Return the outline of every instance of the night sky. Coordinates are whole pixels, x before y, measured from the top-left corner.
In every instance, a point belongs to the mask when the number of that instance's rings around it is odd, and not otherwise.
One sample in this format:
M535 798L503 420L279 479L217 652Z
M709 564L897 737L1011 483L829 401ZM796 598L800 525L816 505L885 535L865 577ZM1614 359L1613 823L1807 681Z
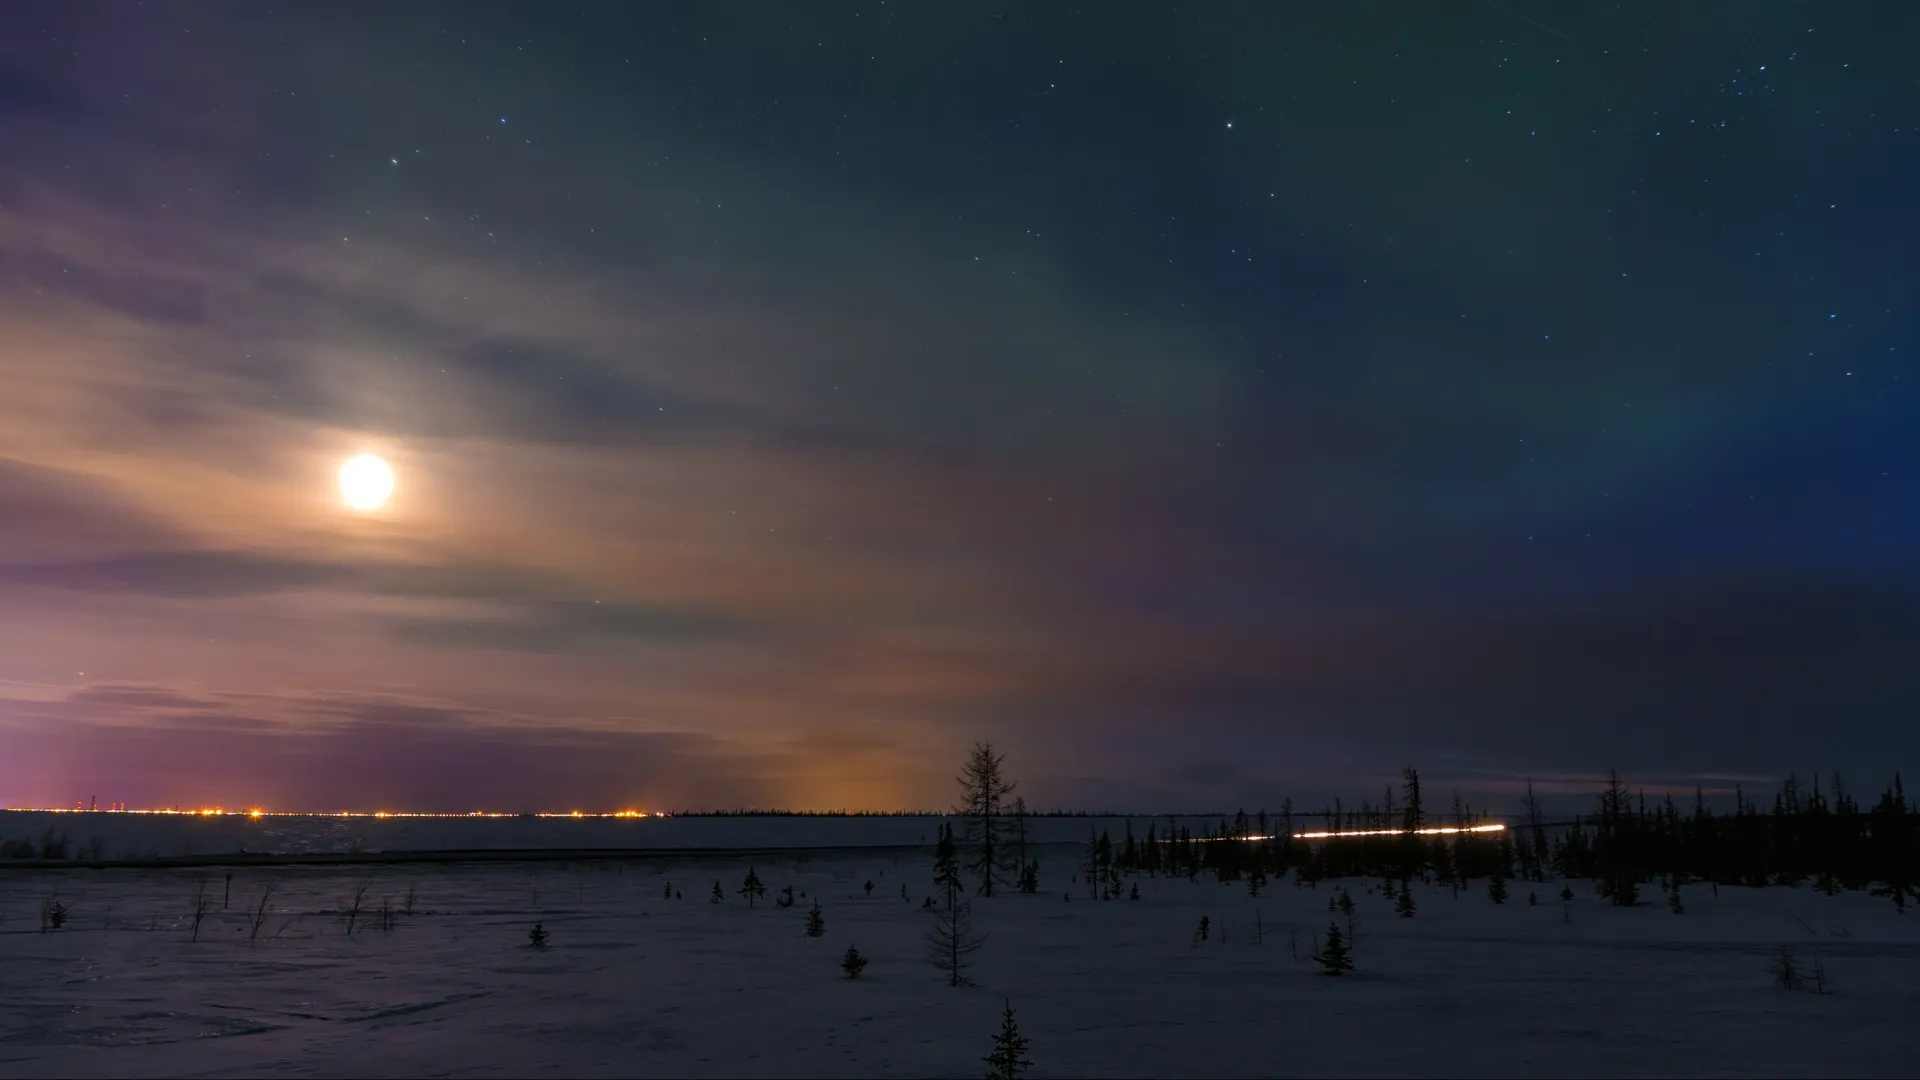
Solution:
M1895 4L1468 2L953 4L179 4L69 1L0 6L0 803L431 809L945 806L967 743L992 738L1034 804L1155 811L1374 796L1404 763L1498 808L1526 777L1561 792L1614 766L1647 788L1761 786L1790 771L1839 769L1864 790L1920 762L1919 69L1920 6ZM379 513L346 508L334 472L358 452L384 455L399 486Z

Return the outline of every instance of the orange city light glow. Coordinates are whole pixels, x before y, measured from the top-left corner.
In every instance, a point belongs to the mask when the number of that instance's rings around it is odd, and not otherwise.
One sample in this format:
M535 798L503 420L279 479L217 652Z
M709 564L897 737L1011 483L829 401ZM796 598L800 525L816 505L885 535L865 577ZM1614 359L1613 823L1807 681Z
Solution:
M0 812L41 813L76 815L105 813L155 816L244 817L255 819L270 817L324 817L386 819L517 818L522 817L580 819L619 819L664 818L672 815L662 811L624 810L606 812L564 811L544 811L531 813L477 810L461 812L349 811L279 811L263 809L231 810L215 807L192 809L166 808L131 809L122 804L114 804L106 809L90 809L86 807L0 807Z

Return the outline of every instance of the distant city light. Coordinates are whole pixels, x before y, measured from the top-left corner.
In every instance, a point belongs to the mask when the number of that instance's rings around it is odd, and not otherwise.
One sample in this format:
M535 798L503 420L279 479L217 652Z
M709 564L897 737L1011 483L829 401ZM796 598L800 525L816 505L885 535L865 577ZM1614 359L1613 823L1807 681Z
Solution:
M75 814L129 814L133 815L264 818L271 817L318 817L396 819L513 818L619 819L662 818L671 816L663 811L625 810L608 812L558 811L528 812L476 811L460 812L345 811L277 811L261 809L229 810L220 807L141 809L128 808L123 804L114 804L108 809L91 809L83 807L0 807L0 812Z

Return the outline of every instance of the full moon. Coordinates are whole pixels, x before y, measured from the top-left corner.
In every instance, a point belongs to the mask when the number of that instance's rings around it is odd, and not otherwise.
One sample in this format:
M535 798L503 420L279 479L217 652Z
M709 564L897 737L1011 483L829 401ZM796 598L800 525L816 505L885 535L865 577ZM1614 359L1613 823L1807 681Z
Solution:
M349 507L361 511L377 511L386 503L394 488L394 475L388 464L380 457L370 454L362 454L347 461L339 468L338 479L343 499Z

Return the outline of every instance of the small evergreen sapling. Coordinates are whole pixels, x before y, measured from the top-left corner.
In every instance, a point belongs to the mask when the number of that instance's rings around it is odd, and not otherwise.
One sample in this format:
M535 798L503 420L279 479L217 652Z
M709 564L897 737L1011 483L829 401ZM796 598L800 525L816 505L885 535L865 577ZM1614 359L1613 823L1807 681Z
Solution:
M547 949L550 943L550 934L545 930L542 922L536 922L529 931L528 938L528 946L535 949Z
M849 945L842 957L840 967L848 979L858 978L868 963L868 959L863 956L854 946Z
M723 902L724 898L724 893L720 883L716 879L713 883L709 899L710 904L719 904Z
M1030 1048L1029 1040L1021 1035L1014 1018L1014 1012L1008 1000L1004 1008L1002 1025L994 1040L992 1052L983 1059L992 1071L987 1075L986 1080L1018 1080L1033 1063L1023 1056Z
M1128 899L1135 901L1140 900L1140 893L1138 887L1137 882L1133 882Z
M671 900L675 894L669 879L663 886L663 900Z
M1504 905L1508 898L1508 888L1506 878L1497 873L1489 877L1488 882L1487 894L1492 903L1496 905Z
M824 935L824 918L819 904L817 900L808 912L805 930L805 936L813 938L818 938Z
M1404 918L1413 918L1416 913L1415 901L1412 893L1410 881L1403 883L1396 895L1395 910L1397 915Z
M1354 966L1350 950L1337 923L1331 921L1323 945L1314 958L1322 967L1324 975L1338 976L1352 971Z
M756 899L764 897L767 890L758 877L755 869L751 865L738 892L748 900L750 910L754 905Z

